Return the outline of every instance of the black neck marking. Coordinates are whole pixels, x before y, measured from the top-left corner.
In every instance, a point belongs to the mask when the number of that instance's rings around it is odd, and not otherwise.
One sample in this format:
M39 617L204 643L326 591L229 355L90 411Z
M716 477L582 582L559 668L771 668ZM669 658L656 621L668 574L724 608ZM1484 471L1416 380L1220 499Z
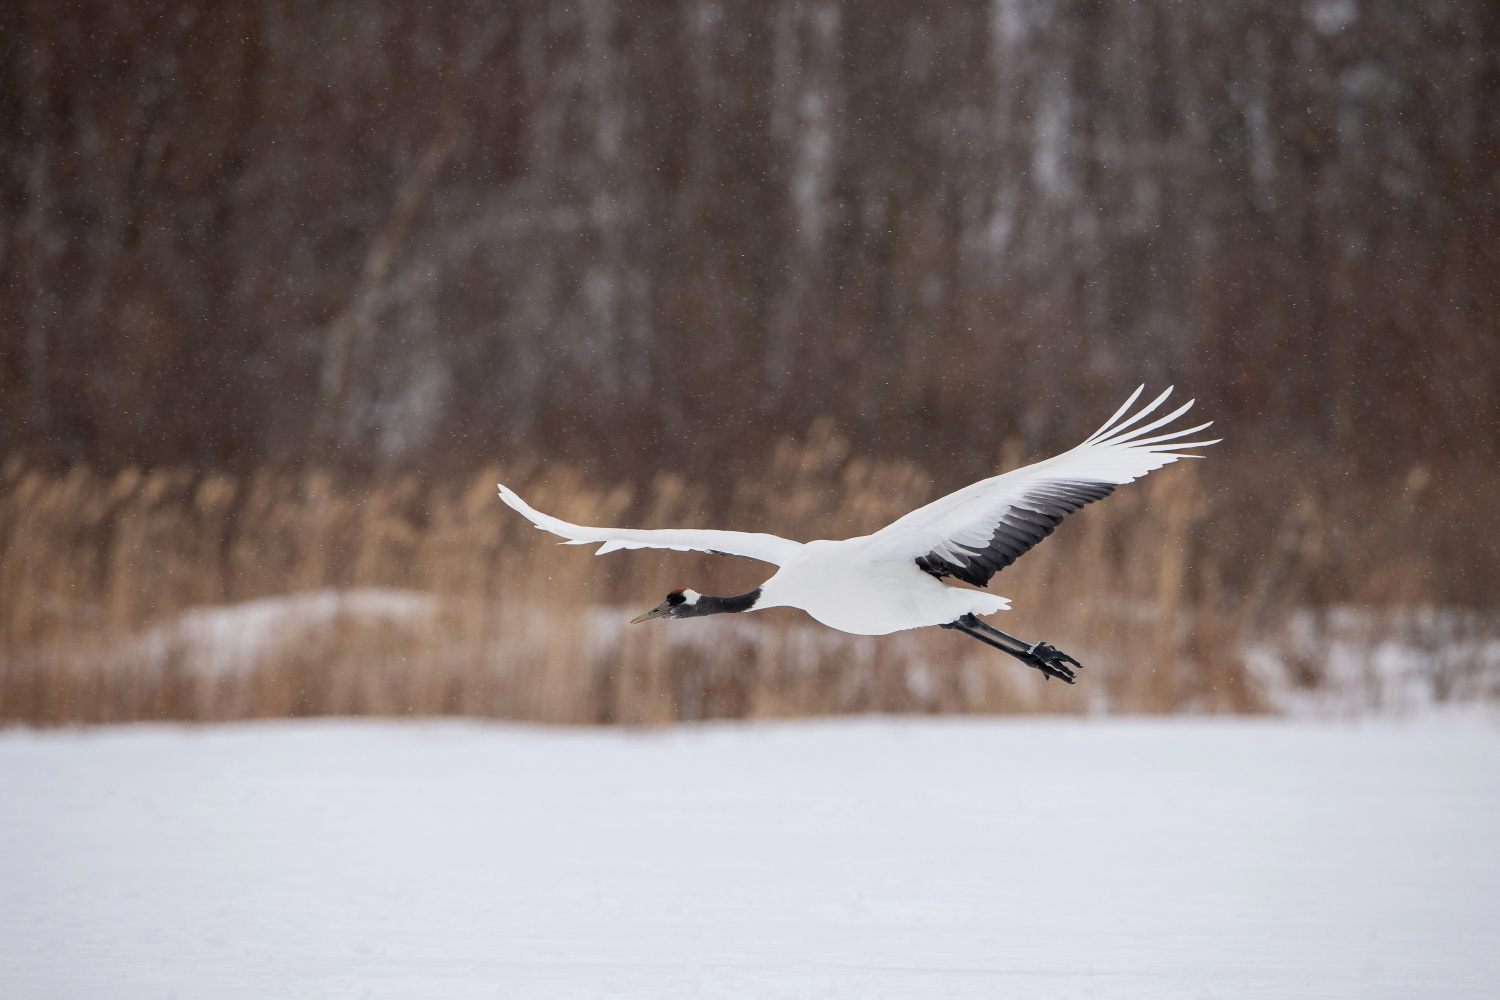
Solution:
M708 595L700 595L695 603L684 607L675 614L679 617L696 617L722 613L743 612L752 609L761 596L761 588L758 587L748 593L732 597L720 597Z

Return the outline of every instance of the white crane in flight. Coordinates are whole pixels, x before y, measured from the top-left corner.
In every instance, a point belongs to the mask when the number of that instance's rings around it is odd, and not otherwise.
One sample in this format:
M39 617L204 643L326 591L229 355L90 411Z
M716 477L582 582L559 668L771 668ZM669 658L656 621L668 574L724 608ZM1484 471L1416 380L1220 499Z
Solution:
M800 608L823 624L853 634L878 635L927 626L955 629L1001 650L1052 677L1073 683L1078 660L1043 642L1026 643L979 620L1009 607L1007 598L941 583L946 575L983 588L994 575L1050 534L1066 515L1179 458L1199 457L1182 451L1217 444L1217 440L1182 442L1210 424L1148 436L1184 414L1193 402L1138 428L1170 395L1172 388L1126 419L1125 415L1142 393L1142 385L1102 427L1080 445L1053 458L976 483L915 510L873 534L842 540L801 543L765 533L690 529L641 530L579 526L536 511L503 484L499 488L502 500L538 526L575 544L602 543L596 555L624 549L655 548L742 556L777 565L780 569L760 587L735 597L704 596L689 589L674 589L661 604L633 620L632 624L656 618L687 618L781 607Z

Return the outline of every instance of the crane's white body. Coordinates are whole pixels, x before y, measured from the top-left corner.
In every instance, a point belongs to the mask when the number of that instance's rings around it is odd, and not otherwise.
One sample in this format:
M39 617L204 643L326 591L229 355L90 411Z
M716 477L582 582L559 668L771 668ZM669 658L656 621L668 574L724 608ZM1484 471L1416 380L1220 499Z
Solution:
M903 630L950 623L968 614L986 616L1010 607L1005 597L944 585L938 575L953 575L985 585L989 577L1040 541L1068 513L1149 472L1187 456L1180 449L1206 446L1217 441L1181 441L1209 424L1145 437L1186 412L1192 402L1149 424L1135 428L1167 398L1171 389L1127 419L1120 420L1143 391L1139 388L1108 422L1080 446L1045 461L979 482L911 512L874 534L844 540L801 543L769 534L687 529L640 530L580 526L540 513L503 485L499 487L503 500L538 526L577 544L602 543L596 554L631 548L651 547L744 556L779 565L779 571L762 585L751 610L773 607L798 607L823 624L852 634L881 635Z
M872 551L871 535L844 540L819 540L808 543L772 577L762 585L762 593L754 608L783 607L799 608L824 625L852 634L879 635L954 621L965 614L989 615L1009 607L1007 599L980 591L951 587L918 568L912 559L893 561Z

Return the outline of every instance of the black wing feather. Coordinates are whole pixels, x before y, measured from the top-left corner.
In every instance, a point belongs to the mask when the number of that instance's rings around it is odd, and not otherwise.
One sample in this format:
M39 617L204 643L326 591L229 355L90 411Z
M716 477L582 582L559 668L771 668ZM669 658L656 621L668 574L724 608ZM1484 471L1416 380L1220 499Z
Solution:
M976 586L985 587L992 577L1053 532L1066 516L1088 504L1110 495L1116 488L1111 484L1081 481L1049 485L1029 491L1018 504L1014 504L1000 517L987 547L968 556L966 565L959 565L933 551L914 560L919 568L937 578L951 576Z

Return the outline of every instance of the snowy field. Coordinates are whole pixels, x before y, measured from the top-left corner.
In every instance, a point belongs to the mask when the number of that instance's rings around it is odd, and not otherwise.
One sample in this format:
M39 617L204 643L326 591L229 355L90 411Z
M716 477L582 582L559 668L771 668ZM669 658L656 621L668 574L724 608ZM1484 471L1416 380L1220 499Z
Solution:
M915 997L1493 997L1500 994L1500 727L1480 719L1426 719L1401 724L1270 721L857 720L635 731L546 729L451 722L315 722L0 734L0 997L344 997Z

